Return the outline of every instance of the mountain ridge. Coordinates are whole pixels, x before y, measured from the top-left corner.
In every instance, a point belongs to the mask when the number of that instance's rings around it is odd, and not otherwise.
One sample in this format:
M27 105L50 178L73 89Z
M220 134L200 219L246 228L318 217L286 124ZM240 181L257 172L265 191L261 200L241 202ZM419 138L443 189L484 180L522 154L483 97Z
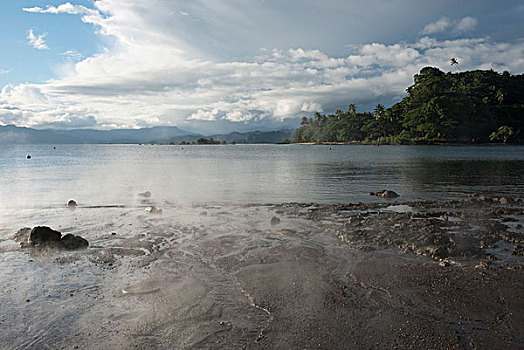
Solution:
M0 144L129 144L152 143L168 143L195 142L200 138L206 137L221 141L240 143L278 143L292 138L294 130L287 129L265 132L259 131L240 133L242 132L234 132L226 134L219 134L207 136L187 131L174 126L157 126L148 128L134 129L117 129L107 130L85 129L73 129L69 130L59 129L36 129L11 125L0 126Z

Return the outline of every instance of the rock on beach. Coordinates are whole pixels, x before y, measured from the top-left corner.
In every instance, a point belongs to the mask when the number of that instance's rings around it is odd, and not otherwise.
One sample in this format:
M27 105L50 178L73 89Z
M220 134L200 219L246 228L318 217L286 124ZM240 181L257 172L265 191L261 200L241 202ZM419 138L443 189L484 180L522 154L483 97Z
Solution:
M31 229L27 228L21 229L13 235L12 239L21 243L22 248L36 247L34 248L49 247L59 249L74 250L88 247L89 243L87 240L82 237L71 234L62 235L61 233L46 226L37 226Z

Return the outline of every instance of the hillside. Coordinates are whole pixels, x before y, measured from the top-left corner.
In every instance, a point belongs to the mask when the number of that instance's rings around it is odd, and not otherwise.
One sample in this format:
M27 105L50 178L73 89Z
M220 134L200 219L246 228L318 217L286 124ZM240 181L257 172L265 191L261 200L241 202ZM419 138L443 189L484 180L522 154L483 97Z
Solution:
M88 129L64 130L56 130L52 129L38 130L30 128L18 127L10 125L6 126L0 126L0 144L111 144L122 144L149 143L158 139L186 135L196 135L175 127L157 127L137 129L96 130Z
M414 78L414 84L407 88L407 96L398 103L386 109L379 103L375 108L374 113L357 113L355 105L350 104L347 111L338 110L335 114L327 115L316 113L314 118L302 118L301 125L294 135L294 142L366 142L399 143L461 142L466 143L502 142L521 143L524 138L520 135L524 125L524 75L512 75L508 72L498 73L492 70L480 70L456 73L446 73L432 67L425 67Z
M176 127L157 127L137 129L94 130L90 129L62 130L47 129L41 130L9 125L7 126L0 126L0 144L128 144L147 143L166 144L173 143L177 144L182 143L192 143L203 137L203 135L188 132ZM219 141L224 141L228 143L279 143L292 138L294 130L281 130L277 131L263 132L259 131L243 133L235 132L224 134L211 135L210 138Z

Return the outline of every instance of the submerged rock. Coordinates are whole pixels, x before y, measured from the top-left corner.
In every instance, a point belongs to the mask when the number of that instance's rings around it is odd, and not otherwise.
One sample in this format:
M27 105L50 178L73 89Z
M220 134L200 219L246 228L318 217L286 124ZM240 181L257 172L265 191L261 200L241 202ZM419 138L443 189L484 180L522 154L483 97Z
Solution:
M27 155L26 157L27 159L31 159L31 155Z
M383 191L374 192L370 192L369 195L372 196L378 196L384 198L396 198L400 196L395 192L390 190L381 190Z
M138 196L141 197L145 198L149 198L151 197L151 193L150 191L146 191L144 192L138 193Z

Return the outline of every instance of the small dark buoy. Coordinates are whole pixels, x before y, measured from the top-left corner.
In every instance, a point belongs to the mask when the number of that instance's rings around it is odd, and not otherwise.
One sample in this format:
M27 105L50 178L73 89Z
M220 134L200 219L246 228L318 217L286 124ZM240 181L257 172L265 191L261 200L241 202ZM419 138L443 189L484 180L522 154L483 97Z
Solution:
M31 159L31 155L29 153L26 158L29 159Z

